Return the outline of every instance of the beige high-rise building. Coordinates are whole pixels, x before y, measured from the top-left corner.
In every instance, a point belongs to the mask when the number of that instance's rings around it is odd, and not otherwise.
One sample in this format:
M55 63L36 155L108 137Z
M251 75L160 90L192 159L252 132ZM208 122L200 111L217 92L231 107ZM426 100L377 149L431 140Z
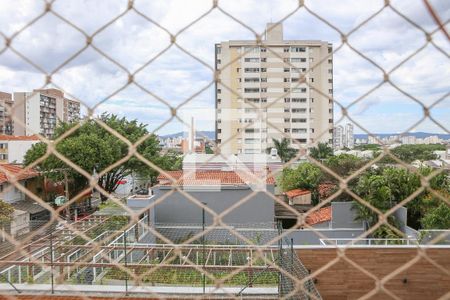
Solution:
M12 97L11 93L0 92L0 134L4 134L11 135L13 132L13 124L10 113L10 110L13 104Z
M293 147L310 146L317 142L324 142L332 144L333 120L333 73L332 44L322 41L296 40L284 40L282 24L268 23L265 38L261 46L254 41L237 40L222 42L216 45L216 70L220 70L219 81L216 85L216 141L220 146L221 152L227 154L250 153L264 153L268 147L273 147L272 138L279 140L284 134L288 135Z
M14 110L13 115L14 127L13 134L18 136L31 135L39 133L49 138L53 136L57 121L72 122L79 120L80 116L80 102L65 98L62 91L55 89L44 89L42 90L35 90L32 92L18 92L14 93Z

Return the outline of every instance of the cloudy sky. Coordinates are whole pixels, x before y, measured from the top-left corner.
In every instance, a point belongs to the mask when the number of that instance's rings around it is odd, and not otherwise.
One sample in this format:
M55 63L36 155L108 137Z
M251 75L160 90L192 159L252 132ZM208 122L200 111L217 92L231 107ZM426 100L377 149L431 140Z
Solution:
M3 44L0 54L0 92L28 91L45 85L45 72L57 72L52 76L55 84L83 102L88 107L95 107L95 113L108 112L138 119L160 134L182 131L182 124L176 121L163 125L170 116L170 111L166 103L176 107L192 97L178 112L187 121L192 114L196 117L198 129L213 130L214 87L212 83L214 60L214 43L232 39L254 39L253 32L232 18L238 19L257 32L262 33L267 22L283 19L285 39L314 39L332 42L335 49L340 48L334 55L334 98L343 105L348 105L371 90L383 80L383 72L347 45L342 45L340 33L314 16L304 8L297 9L298 1L290 0L219 0L220 9L212 9L212 0L135 0L136 11L126 11L128 0L55 0L51 8L57 15L49 13L18 34L13 35L44 11L44 2L36 0L21 1L0 0L0 30L4 38L14 36L10 46L37 66L32 65ZM423 116L422 106L414 102L406 93L428 106L443 98L431 111L432 116L450 131L450 96L445 97L450 90L450 43L440 31L436 31L437 26L426 10L422 0L391 0L392 6L427 32L435 32L432 36L433 43L427 43L425 33L409 23L389 7L356 31L351 30L383 7L384 0L342 1L315 0L305 2L309 9L346 34L352 32L347 40L353 48L372 60L387 72L394 69L389 78L400 90L386 83L349 108L349 112L356 122L371 132L404 132ZM446 0L429 1L445 23L450 19L450 2ZM446 132L428 119L417 126L414 131ZM134 72L139 70L134 79L151 94L132 84L123 89L129 78L125 69ZM86 38L79 30L91 35L95 33L93 44L97 50L86 46ZM100 28L121 14L125 14L98 33ZM400 67L395 67L419 49L423 48ZM170 44L170 33L177 36L175 45ZM59 18L64 18L76 26L79 31ZM336 107L335 120L340 119L340 110ZM80 51L76 57L60 67L65 62ZM362 132L357 126L355 132Z

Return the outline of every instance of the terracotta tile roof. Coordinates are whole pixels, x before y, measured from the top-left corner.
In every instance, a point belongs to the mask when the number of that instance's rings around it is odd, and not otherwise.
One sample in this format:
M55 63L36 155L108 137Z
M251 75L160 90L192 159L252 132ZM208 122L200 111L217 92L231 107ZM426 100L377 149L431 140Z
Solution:
M5 141L35 141L33 140L39 141L39 137L37 135L25 136L21 136L5 135L1 134L0 136L0 140Z
M336 190L337 186L336 184L332 183L320 183L318 187L319 195L320 199L325 199L332 195L335 190Z
M332 208L331 206L327 206L313 212L309 214L306 218L306 222L308 225L312 225L322 223L327 221L331 221L332 212Z
M21 166L10 164L0 164L0 184L3 183L10 181L14 176L17 180L23 180L31 178L38 176L37 172L33 170L25 170Z
M283 194L290 198L308 194L312 193L308 190L297 189L293 189L293 190L288 191Z
M165 172L176 180L179 185L225 185L246 185L254 181L255 185L257 183L254 177L250 175L243 172L238 174L237 172L233 171L209 170L203 170L194 172L189 172L183 177L183 171L167 171ZM159 174L158 179L160 185L170 186L172 183L171 179L164 174ZM274 185L275 181L273 177L268 177L266 180L266 184ZM255 174L256 178L260 178L264 175L260 174Z

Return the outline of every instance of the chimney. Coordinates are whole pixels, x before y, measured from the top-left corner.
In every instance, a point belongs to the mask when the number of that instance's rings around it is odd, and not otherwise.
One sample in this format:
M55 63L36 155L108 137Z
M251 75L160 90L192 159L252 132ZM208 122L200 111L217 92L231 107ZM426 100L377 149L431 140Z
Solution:
M278 42L283 41L283 27L282 23L267 23L266 28L265 37L266 41L274 41Z

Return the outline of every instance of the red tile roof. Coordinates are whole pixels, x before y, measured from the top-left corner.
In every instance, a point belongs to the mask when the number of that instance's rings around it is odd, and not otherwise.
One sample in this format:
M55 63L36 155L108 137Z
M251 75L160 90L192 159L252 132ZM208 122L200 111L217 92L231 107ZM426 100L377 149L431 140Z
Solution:
M288 191L284 193L288 198L291 198L303 195L309 194L312 193L308 190L297 189L293 189L293 190Z
M176 180L178 185L246 185L249 183L257 183L257 180L252 176L243 172L238 173L234 171L208 170L200 170L202 171L190 172L186 172L186 175L183 175L183 171L164 171ZM158 177L158 181L159 181L161 185L169 186L172 185L171 179L164 174L160 174ZM273 177L268 177L266 180L266 184L274 185L275 181ZM255 174L255 178L261 178L266 175L259 174Z
M5 141L35 141L33 140L39 141L39 137L36 135L26 136L22 136L4 135L0 135L0 140Z
M331 206L327 206L327 207L320 208L319 210L314 211L307 216L306 218L306 222L308 225L312 225L322 223L327 221L331 221L332 214L332 210Z
M0 164L0 184L2 183L9 182L12 178L16 178L18 180L23 180L31 178L38 176L37 172L33 170L25 170L21 166L10 164Z

